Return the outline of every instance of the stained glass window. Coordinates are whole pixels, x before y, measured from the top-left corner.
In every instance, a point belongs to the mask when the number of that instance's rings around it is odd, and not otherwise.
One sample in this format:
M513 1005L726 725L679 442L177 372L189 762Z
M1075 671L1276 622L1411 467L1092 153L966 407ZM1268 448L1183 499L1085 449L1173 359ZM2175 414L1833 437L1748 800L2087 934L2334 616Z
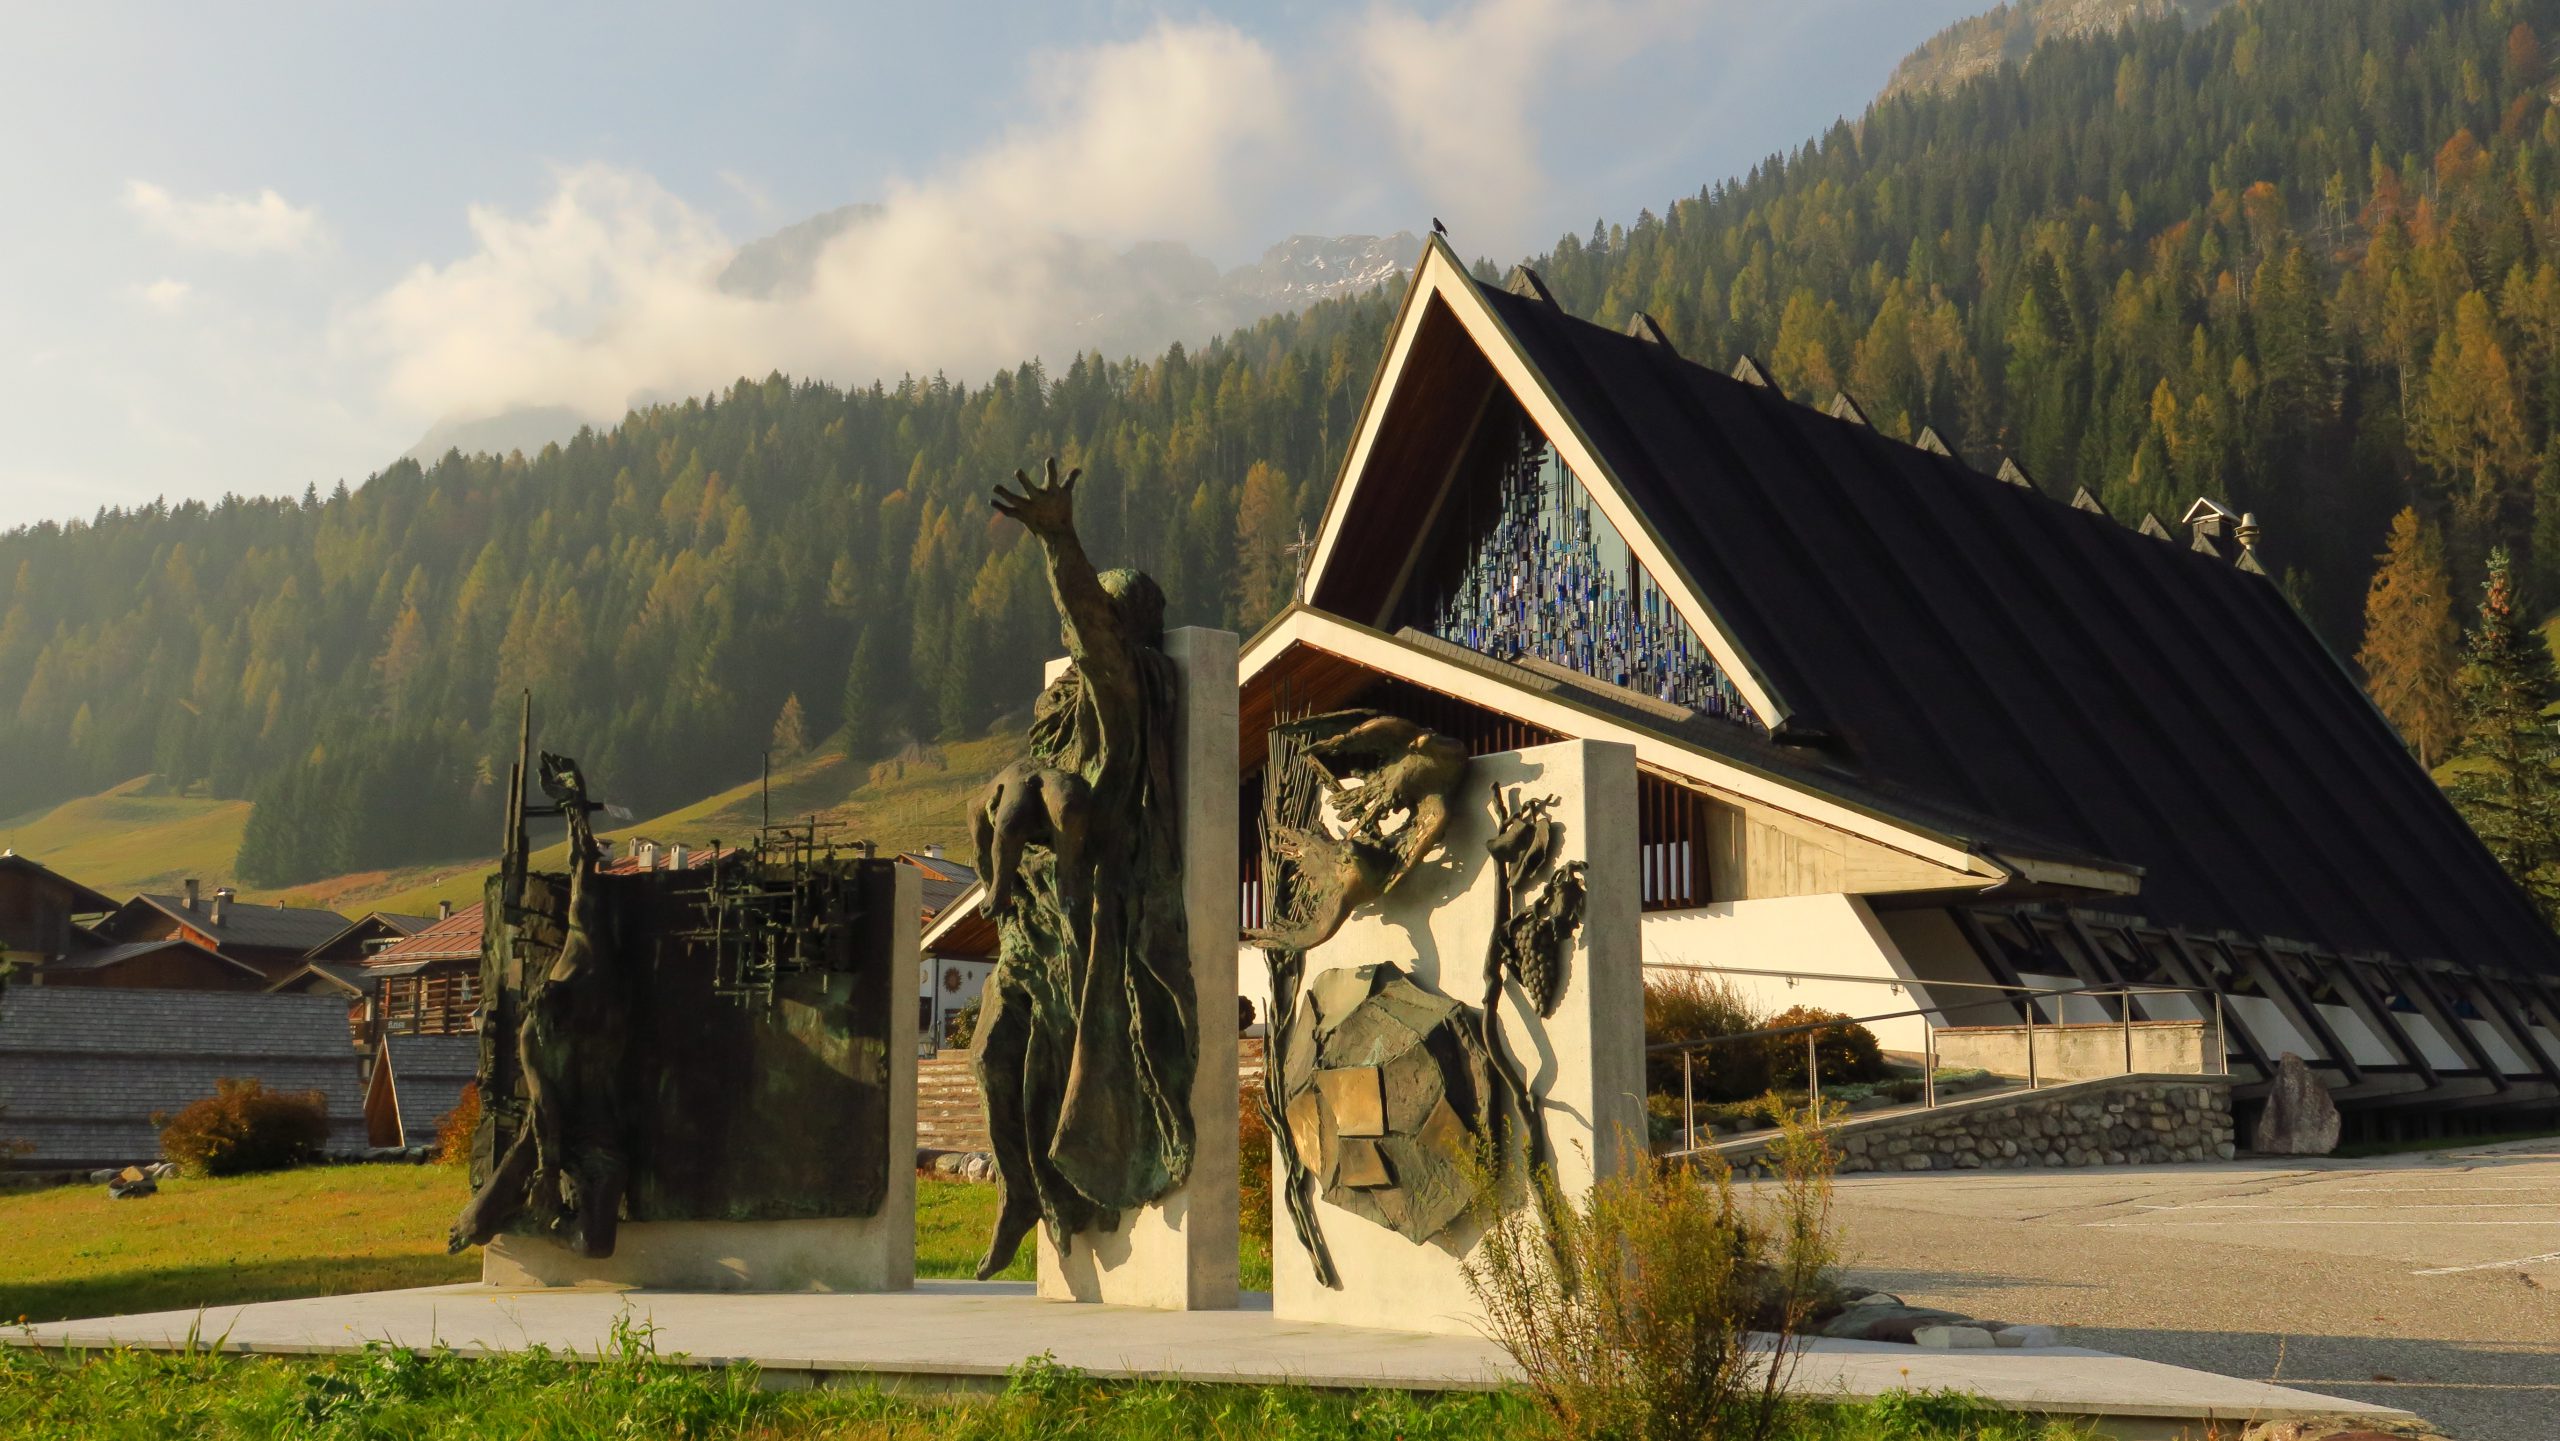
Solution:
M1435 553L1425 558L1397 611L1397 620L1498 659L1539 658L1639 693L1757 728L1758 722L1697 635L1538 429L1513 406L1490 415L1455 484Z

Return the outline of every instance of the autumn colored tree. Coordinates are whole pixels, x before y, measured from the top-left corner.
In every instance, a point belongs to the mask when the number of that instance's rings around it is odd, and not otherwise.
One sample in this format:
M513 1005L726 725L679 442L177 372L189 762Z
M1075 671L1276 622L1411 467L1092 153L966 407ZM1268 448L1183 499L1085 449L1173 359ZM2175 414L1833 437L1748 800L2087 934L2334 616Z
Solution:
M2459 680L2464 727L2451 796L2477 834L2548 919L2560 916L2560 732L2545 712L2554 687L2553 660L2544 639L2528 623L2516 588L2510 554L2500 547L2490 552L2477 624L2469 635Z
M1237 511L1236 555L1240 615L1245 626L1253 629L1290 602L1295 596L1296 557L1288 550L1296 536L1297 515L1287 475L1267 462L1255 462L1246 472Z
M808 745L804 712L797 692L788 694L773 724L770 735L770 751L775 758L785 760L795 759L806 753Z
M2456 737L2460 709L2455 687L2459 642L2441 535L2410 507L2397 516L2367 593L2364 639L2356 658L2365 673L2368 692L2424 765L2431 770L2447 754Z

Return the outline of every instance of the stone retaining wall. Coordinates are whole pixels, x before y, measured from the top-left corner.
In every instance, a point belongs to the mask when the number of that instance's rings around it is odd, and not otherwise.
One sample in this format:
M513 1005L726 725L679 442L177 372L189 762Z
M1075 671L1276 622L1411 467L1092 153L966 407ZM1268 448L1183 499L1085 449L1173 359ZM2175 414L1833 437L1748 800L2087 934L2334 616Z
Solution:
M2175 1163L2230 1159L2236 1152L2228 1082L2219 1077L2137 1074L1952 1102L1932 1110L1913 1110L1848 1120L1832 1128L1841 1173ZM1714 1150L1738 1170L1759 1162L1765 1138L1718 1145Z

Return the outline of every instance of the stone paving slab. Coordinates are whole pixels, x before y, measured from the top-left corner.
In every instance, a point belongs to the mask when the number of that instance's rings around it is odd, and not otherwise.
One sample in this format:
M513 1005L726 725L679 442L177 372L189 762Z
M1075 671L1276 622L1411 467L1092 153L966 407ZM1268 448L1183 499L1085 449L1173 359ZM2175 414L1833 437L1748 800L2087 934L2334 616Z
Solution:
M1105 1378L1445 1391L1495 1388L1517 1375L1500 1350L1482 1339L1279 1321L1257 1293L1238 1311L1179 1313L1041 1301L1028 1284L923 1281L912 1292L869 1295L636 1292L600 1287L513 1290L469 1284L41 1324L0 1332L13 1343L48 1348L183 1348L190 1340L256 1354L341 1354L378 1340L420 1348L443 1342L462 1352L514 1352L536 1344L588 1356L605 1349L617 1318L653 1324L659 1349L707 1365L749 1360L770 1373L801 1373L814 1382L840 1376L921 1387L980 1384L1039 1354ZM2178 1421L2406 1412L2080 1348L1951 1352L1880 1343L1815 1340L1793 1382L1798 1393L1860 1400L1898 1389L1960 1388L2010 1408L2083 1416ZM2105 1426L2116 1435L2171 1434L2155 1426Z

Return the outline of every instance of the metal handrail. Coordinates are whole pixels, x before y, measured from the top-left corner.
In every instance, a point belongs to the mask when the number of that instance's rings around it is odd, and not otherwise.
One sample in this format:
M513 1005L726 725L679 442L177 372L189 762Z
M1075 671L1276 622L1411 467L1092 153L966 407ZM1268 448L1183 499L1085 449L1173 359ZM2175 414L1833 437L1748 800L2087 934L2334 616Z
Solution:
M1806 1038L1808 1106L1818 1123L1821 1114L1818 1047L1819 1033L1845 1025L1917 1017L2012 1003L2021 994L2031 1001L2024 1009L2028 1090L2040 1089L2035 1043L2036 1009L2032 1002L2044 998L2119 998L2125 1074L2133 1074L2133 997L2140 995L2211 995L2213 1002L2213 1033L2219 1058L2218 1075L2230 1075L2229 1053L2222 992L2206 987L2149 985L2083 986L2054 988L1974 982L1939 983L1916 981L1892 983L1921 986L1948 985L2000 990L2004 995L1983 1000L1926 1006L1856 1017L1845 1017L1646 1045L1643 1055L1675 1051L1681 1053L1684 1151L1697 1150L1693 1063L1698 1049L1727 1043L1803 1034ZM1924 1025L1923 1110L1937 1107L1935 1027ZM2070 1023L2056 1020L2057 1030Z

